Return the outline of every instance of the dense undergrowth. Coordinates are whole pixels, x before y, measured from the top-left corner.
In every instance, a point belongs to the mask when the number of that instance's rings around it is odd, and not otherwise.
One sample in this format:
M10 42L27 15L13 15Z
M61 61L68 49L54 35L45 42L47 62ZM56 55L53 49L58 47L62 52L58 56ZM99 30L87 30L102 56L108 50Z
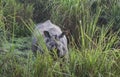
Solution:
M118 0L1 0L0 3L0 77L119 77L120 75L120 20L120 1ZM54 23L58 25L63 29L68 30L71 32L68 38L69 38L69 58L67 63L62 61L61 59L57 59L55 62L52 58L47 52L48 52L46 49L45 54L41 55L38 53L37 57L34 57L32 52L31 49L31 39L32 39L31 35L33 31L35 24L46 20L49 19ZM42 47L45 48L47 47Z

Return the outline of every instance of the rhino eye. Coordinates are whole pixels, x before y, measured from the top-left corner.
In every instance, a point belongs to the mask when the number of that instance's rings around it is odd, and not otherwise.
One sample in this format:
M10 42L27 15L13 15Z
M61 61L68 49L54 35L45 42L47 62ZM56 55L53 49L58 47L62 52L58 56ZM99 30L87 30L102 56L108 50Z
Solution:
M54 46L55 45L51 45L52 49Z

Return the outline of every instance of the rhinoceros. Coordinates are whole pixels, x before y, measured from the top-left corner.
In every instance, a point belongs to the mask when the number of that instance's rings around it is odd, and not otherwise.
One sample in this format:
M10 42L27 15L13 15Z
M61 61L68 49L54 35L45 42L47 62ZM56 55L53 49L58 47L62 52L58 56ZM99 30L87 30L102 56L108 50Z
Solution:
M61 27L59 27L51 22L52 21L48 20L42 23L37 24L36 28L34 29L34 33L40 34L42 36L45 43L46 47L48 50L48 51L53 52L51 51L56 50L58 58L59 57L65 57L63 56L68 55L68 54L67 39L65 34L66 34L65 30L63 33L60 28ZM43 40L42 39L41 37L36 38L38 37L34 36L33 35L32 45L32 49L33 53L36 53L37 49L38 50L42 53L44 53L44 51L38 44L39 40Z

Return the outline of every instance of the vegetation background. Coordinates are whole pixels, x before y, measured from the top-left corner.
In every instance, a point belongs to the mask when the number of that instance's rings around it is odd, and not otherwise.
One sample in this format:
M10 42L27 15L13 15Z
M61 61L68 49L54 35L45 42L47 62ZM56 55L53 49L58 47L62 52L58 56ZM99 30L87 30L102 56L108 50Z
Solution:
M0 0L0 77L120 77L120 0ZM34 28L37 23L43 22L49 19L55 24L58 25L63 29L61 30L69 30L70 34L68 35L69 43L69 62L65 63L58 59L57 61L53 61L53 59L47 53L43 55L37 54L39 55L35 58L30 50L31 46L32 33ZM64 66L60 67L60 65L61 64Z

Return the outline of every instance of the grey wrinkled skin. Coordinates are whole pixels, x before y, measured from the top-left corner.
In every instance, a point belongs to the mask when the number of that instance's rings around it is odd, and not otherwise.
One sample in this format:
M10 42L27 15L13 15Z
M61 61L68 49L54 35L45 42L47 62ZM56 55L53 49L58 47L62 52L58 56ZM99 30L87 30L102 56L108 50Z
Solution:
M68 55L67 40L66 35L65 37L65 32L62 32L60 28L54 24L50 22L52 21L48 20L43 23L37 24L36 29L35 27L34 33L40 34L38 33L40 33L43 38L46 45L46 46L50 52L54 50L55 49L57 53L58 57L65 57L63 56ZM36 38L38 37L34 36L32 42L32 50L35 55L37 50L38 50L42 53L44 53L43 49L41 48L43 47L38 46L38 39L41 40L41 38Z

